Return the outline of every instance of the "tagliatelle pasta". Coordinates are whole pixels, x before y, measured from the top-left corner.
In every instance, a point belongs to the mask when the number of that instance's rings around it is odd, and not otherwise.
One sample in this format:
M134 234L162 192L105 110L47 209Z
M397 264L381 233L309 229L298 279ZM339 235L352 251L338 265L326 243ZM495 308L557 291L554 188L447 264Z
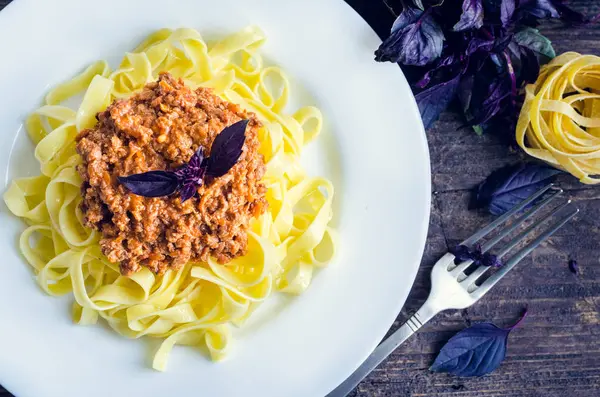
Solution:
M526 86L525 99L517 125L516 138L519 145L529 154L558 168L562 168L576 177L583 183L595 184L600 182L600 143L600 57L592 55L583 55L573 52L567 52L557 57L542 68L536 82Z
M291 115L284 112L290 92L289 82L280 68L264 66L258 50L265 40L263 32L255 27L249 27L209 47L194 29L160 30L152 34L131 53L127 53L116 71L112 71L106 61L98 61L74 78L56 87L46 96L44 104L26 120L27 132L36 145L34 154L40 165L41 175L15 180L3 196L8 208L30 226L20 236L19 247L24 257L34 270L40 287L50 295L74 294L73 321L81 325L95 324L101 317L119 334L132 338L150 336L164 339L154 357L153 368L165 370L169 352L176 343L204 347L214 361L223 358L231 344L231 325L240 326L262 302L276 291L294 294L302 293L309 285L315 267L325 266L335 254L335 233L329 226L332 213L333 185L327 179L307 176L299 162L303 146L318 136L322 126L322 115L316 107L303 107ZM167 71L194 87L203 86L212 88L217 95L255 113L264 125L260 132L261 151L267 166L264 182L267 187L268 211L251 224L247 254L223 265L211 259L204 263L189 263L179 270L157 275L145 268L129 276L121 275L118 265L108 261L100 251L98 232L83 227L83 216L79 208L81 179L75 168L81 160L75 149L75 138L80 130L94 126L96 114L105 109L116 98L128 97L156 78L160 71ZM80 94L84 96L77 110L64 106L65 101ZM281 89L276 91L268 80L274 81Z

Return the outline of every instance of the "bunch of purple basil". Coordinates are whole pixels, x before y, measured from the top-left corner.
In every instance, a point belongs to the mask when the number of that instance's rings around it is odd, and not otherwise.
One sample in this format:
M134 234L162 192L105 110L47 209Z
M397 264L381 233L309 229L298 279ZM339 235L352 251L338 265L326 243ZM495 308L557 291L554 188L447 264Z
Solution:
M557 19L571 25L581 25L596 19L587 17L565 5L562 0L430 0L397 0L397 7L390 0L386 3L393 10L398 10L399 14L393 26L391 34L375 53L375 60L381 62L396 62L400 64L411 85L417 101L425 127L429 128L454 99L458 99L467 126L471 126L478 134L485 131L500 132L511 138L522 103L520 92L525 83L536 81L541 66L556 55L551 42L536 29L542 19Z

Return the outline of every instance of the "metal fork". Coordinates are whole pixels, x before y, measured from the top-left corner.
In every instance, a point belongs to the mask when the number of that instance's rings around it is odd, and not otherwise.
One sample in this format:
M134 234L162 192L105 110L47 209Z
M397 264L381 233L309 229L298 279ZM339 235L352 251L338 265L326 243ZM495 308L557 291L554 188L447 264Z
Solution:
M473 260L455 264L455 256L447 252L434 266L431 273L431 290L427 300L398 330L380 344L360 367L340 385L327 395L327 397L342 397L349 393L373 370L399 346L439 312L450 309L464 309L474 304L484 295L526 256L545 240L577 214L579 210L569 200L554 209L540 220L532 224L506 243L497 253L498 258L501 258L526 239L539 226L560 213L564 213L542 233L519 250L511 257L498 270L483 281L479 282L491 268L487 266L478 266L468 274L464 271L472 265ZM482 252L487 252L560 195L563 191L549 184L461 243L463 245L472 246L515 215L549 191L548 196L521 215L513 222L507 225L495 236L481 246Z

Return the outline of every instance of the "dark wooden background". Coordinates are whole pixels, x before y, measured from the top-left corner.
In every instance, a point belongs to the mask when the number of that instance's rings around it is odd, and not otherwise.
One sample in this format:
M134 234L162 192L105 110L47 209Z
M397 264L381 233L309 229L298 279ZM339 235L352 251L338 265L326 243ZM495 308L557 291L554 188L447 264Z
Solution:
M442 313L403 345L358 387L353 396L415 396L505 397L510 396L569 397L600 396L600 190L566 177L559 182L581 209L580 215L530 255L480 302L467 310ZM492 171L504 165L518 162L524 158L492 136L479 137L468 129L460 129L461 121L457 115L448 112L427 134L431 153L433 193L429 234L420 270L406 305L390 332L394 330L426 299L429 289L429 275L432 265L450 246L467 237L491 219L485 212L467 210L470 191ZM507 359L497 371L481 378L459 378L443 374L431 374L428 369L440 348L455 332L475 322L492 321L503 326L515 320L527 304L530 313L524 324L510 334ZM600 24L573 29L565 29L556 24L544 24L541 29L553 42L558 53L570 50L600 55ZM393 18L381 0L347 0L383 37L389 31ZM580 10L595 14L600 13L600 0L572 0L569 4ZM577 277L570 273L566 265L569 254L579 260L581 274ZM0 10L11 1L0 0ZM11 395L0 387L0 397Z

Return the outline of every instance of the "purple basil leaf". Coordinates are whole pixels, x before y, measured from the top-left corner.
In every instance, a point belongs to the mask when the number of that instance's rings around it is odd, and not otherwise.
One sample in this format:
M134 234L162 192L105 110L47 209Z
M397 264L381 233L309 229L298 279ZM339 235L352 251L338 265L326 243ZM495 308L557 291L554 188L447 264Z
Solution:
M494 46L496 40L490 39L482 39L476 37L471 40L468 45L466 51L466 55L471 55L477 51L490 52Z
M524 313L522 318L513 326L505 329L496 326L490 323L482 323L476 324L457 333L443 346L429 370L435 372L443 372L463 377L481 376L490 373L500 366L505 357L508 337L511 330L519 324L525 316Z
M419 9L424 10L425 7L422 0L413 0L411 1L415 4L414 5L418 7Z
M457 246L450 249L449 248L449 252L455 256L455 261L454 259L455 264L459 264L460 262L464 262L472 259L472 256L470 250L467 246L463 245L457 245Z
M187 164L189 168L191 168L195 170L199 170L202 166L202 165L204 158L204 152L202 147L199 147L195 154L192 157Z
M195 154L193 155L188 163L180 167L174 171L175 175L178 177L181 184L188 184L193 183L198 185L202 184L206 169L206 159L204 158L203 149L199 148Z
M403 29L409 25L414 23L418 21L419 17L420 17L424 11L410 7L405 7L398 17L396 19L393 24L391 30L391 34L399 30Z
M471 107L469 110L469 114L471 114L472 118L467 124L467 126L479 126L487 123L494 117L501 112L502 108L502 101L510 94L507 89L501 97L490 96L487 100L486 99L483 103L471 101Z
M457 62L457 58L452 54L449 55L441 59L438 63L437 68L440 68L453 65Z
M506 49L513 39L513 35L509 34L511 35L506 35L497 39L494 41L494 45L492 49L492 52L500 53L504 51Z
M425 88L430 82L432 73L436 69L428 71L415 83L414 82L414 87L421 89Z
M404 33L404 29L409 28L420 20L419 19L423 14L422 10L407 6L403 10L393 23L390 36L385 40L375 52L375 60L378 62L398 62L403 44L401 40Z
M404 65L410 65L423 66L432 62L439 58L442 52L443 47L444 35L441 28L436 22L431 14L430 9L424 12L415 8L406 7L397 21L393 32L381 45L375 52L375 60L378 62L397 62ZM408 21L414 21L407 24Z
M475 76L474 88L470 104L469 111L473 118L468 124L470 126L485 124L502 110L506 98L513 94L511 90L511 82L509 74L498 75L491 77L482 72ZM504 67L505 62L499 64ZM495 58L494 54L490 59Z
M206 163L206 175L217 177L224 175L235 165L242 153L243 146L245 141L245 132L248 124L248 120L242 120L227 127L216 136L211 148L211 154Z
M505 66L503 62L499 56L499 54L493 53L492 52L489 56L489 60L494 64L496 71L495 69L496 74L493 76L498 79L504 70Z
M499 328L492 324L488 323L480 323L461 331L452 337L442 348L430 369L432 372L444 372L463 377L481 376L490 373L494 370L501 364L505 357L508 336L510 331Z
M514 35L513 37L513 41L510 42L506 49L510 57L512 63L515 68L515 73L520 77L522 64L521 63L521 54L522 52L520 47L514 40Z
M459 245L455 247L450 249L449 252L453 254L455 257L454 263L457 264L470 260L472 260L475 264L479 266L498 267L502 266L503 263L498 259L496 255L493 255L488 252L482 254L481 246L477 245L472 248L470 248L464 245Z
M118 177L119 182L122 184L134 194L146 197L156 197L167 196L173 193L177 190L179 183L179 179L174 173L166 171L148 171L150 172Z
M556 55L550 40L540 34L538 30L530 27L526 27L518 32L514 35L514 41L521 46L529 49L550 59L555 57Z
M510 22L515 11L516 6L515 4L515 0L501 0L500 8L502 25L505 26Z
M503 264L501 260L495 255L485 252L482 256L481 261L480 259L481 265L491 267L501 267Z
M457 32L466 30L471 29L478 29L483 26L484 10L482 0L463 0L462 9L462 13L459 21L454 25L453 30Z
M530 196L542 187L551 182L561 171L547 166L529 163L527 164L519 165L505 167L495 171L483 182L478 186L475 202L479 208L487 208L489 212L495 215L501 215Z
M510 88L510 96L511 102L505 109L516 103L516 99L518 95L517 86L517 79L515 71L509 53L504 50L503 55L505 59L507 67L507 75L508 75L511 87Z
M446 109L453 98L454 98L457 91L461 76L459 74L450 80L433 86L419 93L415 96L425 128L429 128L439 117L440 114Z
M451 54L443 58L440 58L435 67L427 71L417 82L412 85L420 89L425 88L430 82L433 75L441 70L441 69L453 66L456 62L456 57L452 54Z
M514 42L509 45L511 59L515 68L518 72L518 85L520 86L527 83L531 83L536 81L539 75L540 67L540 62L535 52L528 48L520 46ZM518 58L513 55L516 53Z
M574 274L579 274L579 269L577 261L573 259L570 259L568 262L568 266L570 271Z
M483 254L481 248L482 247L478 244L470 248L470 252L471 260L478 266L482 265Z
M199 185L195 183L187 183L182 186L179 191L180 195L181 202L184 202L193 197L196 193Z

